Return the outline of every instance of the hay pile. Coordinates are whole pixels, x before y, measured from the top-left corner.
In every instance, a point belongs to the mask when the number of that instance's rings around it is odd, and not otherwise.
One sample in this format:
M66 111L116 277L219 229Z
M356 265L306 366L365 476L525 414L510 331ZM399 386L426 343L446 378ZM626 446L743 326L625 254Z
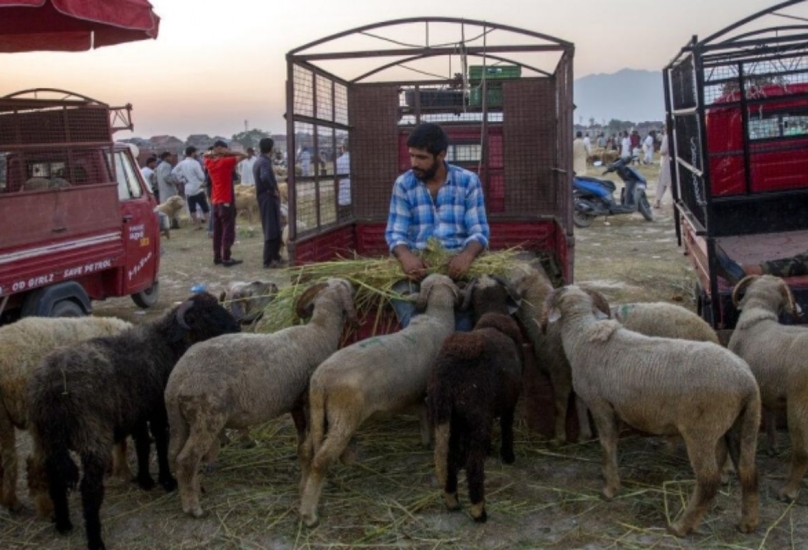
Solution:
M395 283L406 278L397 260L391 257L377 258L367 258L356 256L352 259L340 259L333 261L306 265L286 270L291 276L292 284L280 290L275 299L267 306L261 319L255 326L255 332L270 333L300 323L295 313L295 301L308 286L332 277L347 279L356 288L355 305L361 325L369 318L375 319L372 334L385 333L389 327L380 325L381 311L394 299L409 299L391 289ZM510 249L500 251L488 252L478 257L472 264L465 278L470 279L486 274L506 275L515 264L521 249ZM435 240L430 240L427 248L421 255L430 267L429 272L446 274L451 254Z

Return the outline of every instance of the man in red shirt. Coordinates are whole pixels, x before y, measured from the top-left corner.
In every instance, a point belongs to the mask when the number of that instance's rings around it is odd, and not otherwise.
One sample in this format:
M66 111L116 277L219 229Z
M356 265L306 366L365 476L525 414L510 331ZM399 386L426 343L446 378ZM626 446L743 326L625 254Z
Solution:
M235 225L236 213L232 174L238 162L247 157L246 154L229 150L227 143L218 139L214 144L212 151L205 153L204 161L211 180L211 201L213 208L213 238L214 264L229 267L243 263L242 260L231 259L231 248L235 240Z

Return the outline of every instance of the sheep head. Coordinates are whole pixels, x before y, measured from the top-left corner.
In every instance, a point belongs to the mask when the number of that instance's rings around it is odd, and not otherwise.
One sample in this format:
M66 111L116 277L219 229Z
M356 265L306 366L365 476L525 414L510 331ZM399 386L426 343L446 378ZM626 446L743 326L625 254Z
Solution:
M523 342L520 329L516 322L510 316L497 313L485 313L475 325L474 330L486 328L491 328L496 330L508 337L520 348Z
M800 316L802 312L797 304L789 287L782 278L766 275L761 276L750 275L739 281L733 290L732 297L733 305L740 310L745 306L750 296L756 296L778 311L784 309L794 317Z
M278 287L272 282L255 281L251 283L232 283L228 292L221 292L219 299L231 312L238 321L243 324L248 324L259 318L263 313L265 308L277 295Z
M600 319L611 319L611 309L610 305L604 296L599 292L595 290L586 288L580 288L585 292L591 296L593 304L593 314Z
M416 308L420 311L424 311L430 302L430 296L435 289L442 286L451 290L452 294L451 303L445 304L439 304L448 307L453 307L455 300L460 298L460 293L457 287L449 276L437 274L432 274L425 278L421 284L420 289L416 298Z
M353 287L350 282L344 279L334 278L328 279L329 287L333 288L339 297L343 310L343 314L347 322L352 329L358 327L358 320L353 301L354 291Z
M301 319L309 318L313 312L313 300L316 295L329 286L327 282L321 282L308 287L301 295L298 299L296 305L296 315Z
M172 342L184 341L187 346L227 333L240 332L240 326L234 318L218 301L213 295L202 292L194 295L183 302L159 321L167 331Z
M570 285L552 291L546 298L540 322L538 323L542 333L546 334L548 324L558 321L566 311L582 310L585 306L597 320L604 319L611 317L609 304L601 294L591 289L583 289L574 285Z

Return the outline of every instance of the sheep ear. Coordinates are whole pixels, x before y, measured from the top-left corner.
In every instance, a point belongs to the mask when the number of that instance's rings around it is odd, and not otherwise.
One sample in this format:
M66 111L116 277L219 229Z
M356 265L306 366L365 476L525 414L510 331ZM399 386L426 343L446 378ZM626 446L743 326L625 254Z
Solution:
M219 295L219 301L220 303L224 303L226 301L227 295L226 291L224 290L222 290Z
M471 281L469 281L464 289L460 294L462 301L460 305L460 311L467 311L471 303L474 290L478 283L478 278L474 277Z
M556 307L552 307L549 311L547 318L548 324L556 322L561 318L561 314L560 310Z
M431 292L433 285L431 281L430 282L421 284L421 287L416 295L416 309L419 311L423 311L426 309L430 292Z
M315 296L329 285L323 282L311 286L305 290L299 298L296 305L296 313L299 319L304 319L310 317L313 312L313 306L311 303Z
M760 277L757 275L749 275L740 280L736 285L732 292L732 302L736 309L741 310L743 306L739 303L744 300L743 299L742 295L746 292L746 287Z
M591 297L593 304L593 314L598 319L607 319L611 318L611 309L609 304L605 297L600 293L592 289L584 288L581 289Z

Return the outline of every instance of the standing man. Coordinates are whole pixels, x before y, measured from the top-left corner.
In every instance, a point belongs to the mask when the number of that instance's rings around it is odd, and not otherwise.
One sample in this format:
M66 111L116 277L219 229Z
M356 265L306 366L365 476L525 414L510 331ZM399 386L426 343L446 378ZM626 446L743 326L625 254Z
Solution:
M655 133L652 129L647 135L643 142L644 154L644 164L651 164L653 161L654 146L655 138Z
M272 138L262 138L259 143L260 157L254 162L253 173L256 189L256 195L259 207L264 238L263 259L263 268L277 268L285 266L279 254L280 248L282 231L281 226L280 195L275 176L271 157L274 144Z
M587 160L590 153L590 150L586 143L582 137L582 131L576 131L576 137L573 142L572 152L573 156L573 170L576 176L585 176L588 170L587 165Z
M185 151L185 158L176 166L172 172L185 182L185 191L187 204L192 222L197 230L202 229L208 215L209 215L209 208L204 189L205 179L205 175L197 158L198 154L197 148L193 146L188 146ZM197 205L203 214L197 216Z
M166 202L170 197L179 195L179 192L171 177L172 166L170 162L171 152L165 151L158 156L160 160L155 170L159 193L159 199L161 204ZM171 220L171 229L179 229L179 221L176 215Z
M239 264L243 261L231 258L231 249L235 239L235 221L236 213L232 174L238 162L246 157L245 153L236 152L229 150L227 143L218 139L214 144L212 151L205 153L205 165L211 180L211 202L213 206L213 238L214 264L229 267Z
M153 156L149 156L146 160L144 165L141 169L141 173L147 185L155 197L159 204L159 198L157 182L155 173L155 169L157 165L157 157Z
M256 181L254 177L254 166L256 162L255 151L251 146L246 149L247 157L239 163L237 168L241 185L255 185Z
M336 175L341 177L338 184L338 202L339 206L349 206L351 202L350 171L350 157L348 140L346 139L341 145L342 153L336 160Z
M627 131L622 131L622 138L620 144L621 158L626 159L626 160L630 159L632 154L631 149L631 142Z
M662 132L662 139L660 147L660 171L657 184L655 208L661 208L662 200L666 192L670 188L671 182L670 158L669 154L668 137L665 124L663 125Z

